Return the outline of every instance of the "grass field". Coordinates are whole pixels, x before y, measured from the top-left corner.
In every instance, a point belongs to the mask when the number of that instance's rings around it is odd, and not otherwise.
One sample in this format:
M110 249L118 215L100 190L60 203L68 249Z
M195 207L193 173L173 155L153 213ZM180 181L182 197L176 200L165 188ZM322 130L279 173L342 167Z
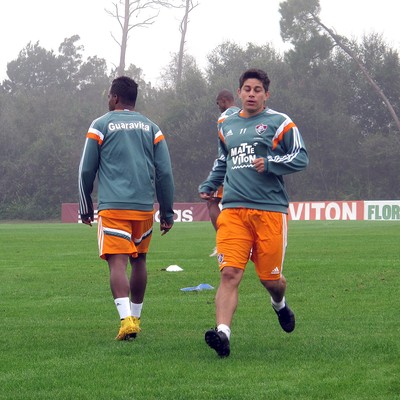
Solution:
M400 314L398 306L400 275L400 222L291 222L289 226L289 244L284 272L288 282L287 298L297 317L296 331L289 335L281 330L264 289L258 281L250 262L240 288L239 305L232 325L231 356L221 360L204 342L204 332L214 326L214 291L182 292L180 288L207 283L217 288L219 280L216 260L208 256L214 244L214 233L210 222L177 223L169 234L161 237L156 230L148 259L149 281L142 317L142 332L134 342L118 342L114 340L119 323L109 288L107 264L97 257L96 228L75 224L0 224L0 314L1 328L0 399L105 399L109 400L142 399L201 399L274 399L328 399L359 400L400 399ZM170 263L183 267L183 272L163 272Z

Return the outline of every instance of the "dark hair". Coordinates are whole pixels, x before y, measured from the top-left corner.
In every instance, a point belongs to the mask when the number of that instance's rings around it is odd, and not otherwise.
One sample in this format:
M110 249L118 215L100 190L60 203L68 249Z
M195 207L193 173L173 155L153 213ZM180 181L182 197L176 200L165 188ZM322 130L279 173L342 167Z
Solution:
M225 99L231 102L235 101L234 100L234 96L233 94L230 90L224 89L218 93L217 100L220 100Z
M138 84L134 80L129 77L125 76L121 76L114 79L111 86L110 91L111 94L114 94L120 97L122 103L129 105L135 105L137 97L138 89Z
M242 87L244 83L247 79L257 79L261 81L266 92L267 90L268 92L270 81L270 80L266 72L260 69L254 69L249 69L244 72L240 77L239 82L239 88L243 88Z

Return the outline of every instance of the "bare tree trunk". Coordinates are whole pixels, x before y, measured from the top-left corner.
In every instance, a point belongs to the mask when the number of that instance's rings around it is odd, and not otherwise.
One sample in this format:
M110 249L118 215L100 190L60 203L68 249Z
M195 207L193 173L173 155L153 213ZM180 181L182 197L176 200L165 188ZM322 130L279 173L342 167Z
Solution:
M126 63L126 55L128 43L128 37L129 33L133 28L146 27L153 24L155 19L158 17L160 7L171 8L182 8L182 6L173 4L177 1L175 0L119 0L118 4L117 1L113 3L114 11L105 10L108 14L117 19L121 29L121 41L116 39L112 33L111 35L120 48L120 55L119 64L117 68L117 74L122 75L124 74ZM123 16L119 14L119 5L123 4L124 10ZM147 16L137 20L142 12L148 12ZM132 18L136 16L136 20Z
M185 13L180 25L181 38L179 51L178 55L177 70L177 88L181 85L182 80L183 68L184 50L185 42L189 20L189 13L200 3L193 4L193 0L186 0L185 9Z
M183 60L184 52L185 38L187 30L188 18L188 11L190 0L186 0L185 13L182 21L181 22L180 28L181 36L180 46L178 55L177 74L177 86L180 86L182 80Z
M338 46L355 61L361 71L365 76L367 80L374 90L379 95L386 106L396 125L399 132L400 132L400 120L395 111L394 108L387 97L379 86L374 80L371 76L368 71L352 49L344 43L339 35L337 35L320 21L319 18L314 15L313 16L314 21L326 31L333 39Z
M117 70L117 75L121 77L124 73L125 69L125 64L127 45L128 36L129 28L129 12L130 2L129 0L125 0L124 9L124 16L123 20L122 37L120 47L120 59L119 64Z

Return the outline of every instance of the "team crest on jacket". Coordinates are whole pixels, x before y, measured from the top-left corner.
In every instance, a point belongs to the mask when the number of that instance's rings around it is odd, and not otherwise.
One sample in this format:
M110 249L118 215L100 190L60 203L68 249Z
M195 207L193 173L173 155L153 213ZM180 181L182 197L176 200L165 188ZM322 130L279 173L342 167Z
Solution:
M257 134L261 135L261 134L267 130L268 126L264 124L261 124L257 125L255 129L256 129Z

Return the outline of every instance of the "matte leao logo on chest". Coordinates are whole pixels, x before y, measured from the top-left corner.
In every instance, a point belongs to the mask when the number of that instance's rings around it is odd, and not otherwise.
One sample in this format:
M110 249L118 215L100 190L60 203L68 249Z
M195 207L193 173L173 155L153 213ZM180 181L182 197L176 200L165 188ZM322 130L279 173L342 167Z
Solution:
M253 168L253 162L256 158L254 146L250 143L242 143L238 146L234 147L230 149L230 158L231 156L233 166L231 167L232 169L245 168Z

